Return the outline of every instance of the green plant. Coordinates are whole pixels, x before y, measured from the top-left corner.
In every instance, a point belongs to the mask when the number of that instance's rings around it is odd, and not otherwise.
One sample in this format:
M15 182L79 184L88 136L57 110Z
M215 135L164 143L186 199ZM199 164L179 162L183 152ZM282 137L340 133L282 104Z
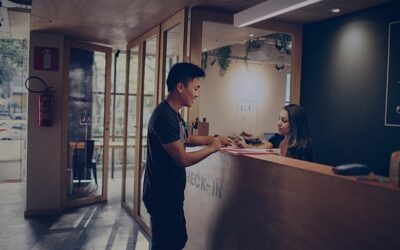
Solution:
M255 39L251 40L246 41L245 46L245 57L242 59L247 60L248 60L248 55L251 50L256 50L260 48L261 48L263 42L259 40Z
M291 46L292 42L292 39L290 34L282 33L274 33L267 36L268 40L269 39L275 40L275 46L281 53L285 53L287 55L291 55L291 50L292 50Z
M230 62L229 58L231 54L231 46L225 46L227 47L223 47L216 50L216 55L218 63L219 66L222 74L227 70L230 64Z
M203 69L207 69L208 57L212 58L212 60L209 65L213 66L217 61L220 68L220 74L223 75L228 68L230 64L230 60L229 59L231 55L231 46L226 46L211 51L203 52L202 55L202 60L201 65Z

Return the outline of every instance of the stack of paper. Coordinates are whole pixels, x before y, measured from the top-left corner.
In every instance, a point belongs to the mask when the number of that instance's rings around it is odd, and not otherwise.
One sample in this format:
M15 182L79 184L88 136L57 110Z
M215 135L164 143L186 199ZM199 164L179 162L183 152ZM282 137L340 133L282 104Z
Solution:
M279 155L279 149L270 149L252 148L245 148L229 147L225 147L227 148L223 148L220 150L233 154L238 155L242 155L267 154L272 154Z

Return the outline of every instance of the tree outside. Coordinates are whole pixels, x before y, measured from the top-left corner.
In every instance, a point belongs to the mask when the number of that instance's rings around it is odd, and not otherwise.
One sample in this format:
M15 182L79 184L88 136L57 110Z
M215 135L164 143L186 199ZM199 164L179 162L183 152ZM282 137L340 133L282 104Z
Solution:
M27 41L20 39L1 39L0 42L0 113L3 116L8 116L11 118L16 118L21 119L21 113L25 110L26 104L26 92L22 86L27 74Z
M0 39L0 167L0 181L24 181L26 168L26 154L25 147L26 123L25 119L27 104L27 92L24 86L24 82L27 77L28 71L28 44L26 39Z

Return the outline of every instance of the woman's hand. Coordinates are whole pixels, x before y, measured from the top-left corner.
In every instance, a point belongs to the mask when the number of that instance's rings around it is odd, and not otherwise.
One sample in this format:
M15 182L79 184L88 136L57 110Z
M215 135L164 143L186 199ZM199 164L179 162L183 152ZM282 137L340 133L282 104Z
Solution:
M244 142L246 141L242 140L235 140L234 143L234 145L240 148L246 148L250 146Z

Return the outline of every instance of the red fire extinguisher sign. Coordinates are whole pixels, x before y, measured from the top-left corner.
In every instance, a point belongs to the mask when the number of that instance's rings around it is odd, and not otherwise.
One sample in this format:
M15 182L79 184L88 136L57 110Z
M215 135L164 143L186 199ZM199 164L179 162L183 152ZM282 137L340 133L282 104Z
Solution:
M44 47L40 47L36 46L35 48L34 46L34 69L37 70L57 71L59 67L59 48Z

